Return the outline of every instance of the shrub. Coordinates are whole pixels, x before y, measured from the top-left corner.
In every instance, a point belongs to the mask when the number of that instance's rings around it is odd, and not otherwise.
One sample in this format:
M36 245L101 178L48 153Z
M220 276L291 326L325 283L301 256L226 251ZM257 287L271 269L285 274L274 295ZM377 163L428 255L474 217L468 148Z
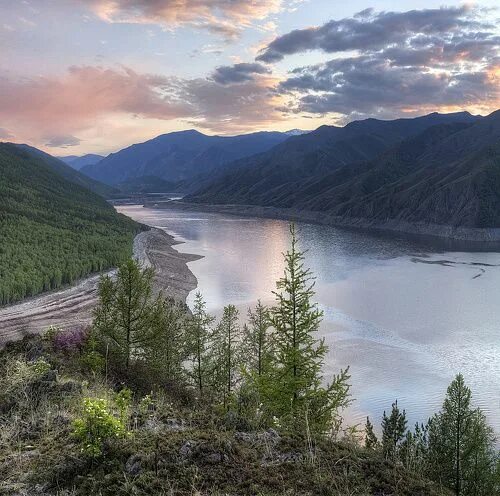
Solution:
M115 417L109 408L108 402L104 399L100 399L84 398L83 403L84 403L82 417L74 420L73 425L73 431L74 435L81 445L83 452L93 457L98 457L103 453L104 443L113 438L117 438L125 436L127 432L126 428L122 419Z
M54 333L52 340L52 345L55 351L60 351L68 353L83 350L89 335L89 329L80 326L75 328L64 330L60 330Z

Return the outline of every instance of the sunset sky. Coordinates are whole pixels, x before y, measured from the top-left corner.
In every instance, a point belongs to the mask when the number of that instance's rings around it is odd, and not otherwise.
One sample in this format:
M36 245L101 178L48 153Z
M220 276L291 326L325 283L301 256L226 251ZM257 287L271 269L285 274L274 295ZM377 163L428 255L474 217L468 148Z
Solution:
M500 107L500 11L498 0L484 0L474 3L431 0L340 0L0 0L0 140L26 142L57 155L107 153L166 132L194 128L209 134L236 134L258 130L314 129L322 124L344 124L351 120L368 117L390 118L466 109L474 113L486 114Z

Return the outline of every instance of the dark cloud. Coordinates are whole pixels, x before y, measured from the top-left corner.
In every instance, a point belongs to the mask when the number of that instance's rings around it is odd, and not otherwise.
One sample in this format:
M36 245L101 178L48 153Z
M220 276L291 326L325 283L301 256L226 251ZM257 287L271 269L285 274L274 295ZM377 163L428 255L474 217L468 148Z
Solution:
M231 66L223 66L217 67L212 75L213 80L220 84L227 85L229 84L240 83L254 80L254 76L257 74L263 74L270 73L270 70L263 65L258 63L238 63Z
M290 32L273 40L267 47L263 49L257 60L269 63L282 60L285 56L310 50L319 49L329 53L342 52L352 50L377 50L390 45L403 43L414 36L449 35L453 33L461 33L467 30L486 29L490 26L477 20L474 10L464 6L436 9L415 10L404 12L385 12L375 13L371 8L363 11L351 18L330 21L322 26L296 30Z
M82 141L80 139L74 136L68 135L58 135L56 136L49 137L45 138L48 140L45 144L45 146L53 148L66 148L79 145Z

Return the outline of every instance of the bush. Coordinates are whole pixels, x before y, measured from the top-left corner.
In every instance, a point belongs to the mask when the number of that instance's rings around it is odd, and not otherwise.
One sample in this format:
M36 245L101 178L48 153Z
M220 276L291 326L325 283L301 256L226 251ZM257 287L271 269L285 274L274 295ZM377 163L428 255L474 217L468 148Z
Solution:
M108 403L105 399L101 399L83 398L84 405L82 417L74 420L73 425L73 433L82 446L82 451L93 457L98 457L103 453L104 443L110 439L123 437L128 433L123 418L116 418L110 410Z

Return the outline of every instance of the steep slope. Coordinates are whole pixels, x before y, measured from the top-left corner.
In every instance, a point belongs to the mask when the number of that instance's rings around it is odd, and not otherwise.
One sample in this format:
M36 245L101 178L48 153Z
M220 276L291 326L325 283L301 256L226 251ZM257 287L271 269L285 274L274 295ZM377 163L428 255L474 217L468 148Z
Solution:
M92 165L97 163L104 158L104 156L95 154L88 154L81 156L74 156L74 155L62 157L57 157L71 167L76 170L80 170L87 165Z
M76 170L75 170L61 160L50 155L34 147L24 144L12 144L15 146L29 154L40 159L50 168L65 179L73 183L88 189L102 196L107 197L112 196L116 191L115 189L90 178Z
M414 136L434 125L457 122L472 123L479 119L466 112L451 114L434 114L412 119L399 119L391 121L382 121L374 119L353 122L342 128L327 126L323 126L308 134L294 137L265 153L242 160L230 165L208 181L202 177L191 185L191 191L198 188L187 198L191 201L210 203L243 203L264 205L270 203L275 190L297 181L301 183L310 178L327 174L344 165L370 160L409 137Z
M208 136L193 130L166 134L140 144L136 144L110 155L96 164L83 167L81 171L90 177L108 184L113 185L124 182L131 178L145 176L156 176L168 181L175 182L188 179L200 173L205 172L240 158L267 150L287 139L288 134L275 132L262 132L232 137L216 136Z
M119 264L130 255L134 234L140 230L140 225L117 213L104 199L81 186L69 181L56 172L38 155L29 150L9 144L0 144L0 231L1 235L0 254L0 304L7 303L70 283L87 274Z

